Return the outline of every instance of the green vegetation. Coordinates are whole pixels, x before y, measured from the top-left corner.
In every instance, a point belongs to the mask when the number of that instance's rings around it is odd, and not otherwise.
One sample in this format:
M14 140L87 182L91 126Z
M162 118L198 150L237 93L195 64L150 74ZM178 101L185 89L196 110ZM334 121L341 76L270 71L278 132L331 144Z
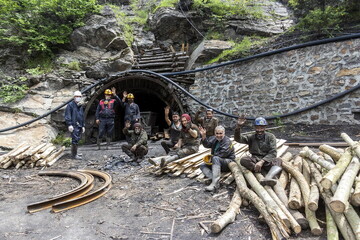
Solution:
M61 145L67 147L71 146L71 138L69 137L65 137L64 133L59 133L56 137L56 138L52 140L52 143L57 145Z
M82 26L86 16L97 11L98 7L95 0L18 0L14 1L4 0L0 0L0 45L5 45L13 47L22 47L29 55L37 55L40 53L51 53L59 45L67 43L70 35L74 28Z
M81 67L79 62L77 61L73 61L69 63L67 67L71 70L80 71L81 71Z
M126 13L121 10L121 7L114 5L110 5L116 16L117 22L123 32L123 36L125 41L130 47L134 39L133 32L133 28L130 24L130 18L126 16Z
M24 77L20 77L20 78L16 80L8 78L0 87L0 99L5 103L12 103L21 100L26 94L27 89L28 91L28 86L24 83L28 80Z

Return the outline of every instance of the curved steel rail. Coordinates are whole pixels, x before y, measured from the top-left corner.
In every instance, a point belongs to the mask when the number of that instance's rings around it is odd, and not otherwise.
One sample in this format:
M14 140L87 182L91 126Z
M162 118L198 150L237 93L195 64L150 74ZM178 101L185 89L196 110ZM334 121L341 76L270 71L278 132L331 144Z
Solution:
M100 188L91 193L89 193L85 195L75 199L64 202L59 203L52 206L52 211L56 213L62 211L77 207L85 204L95 200L99 198L109 191L111 187L111 183L112 179L110 175L108 173L102 172L95 170L78 170L81 172L91 174L100 178L104 180L106 182Z
M49 208L53 205L58 203L80 197L90 191L93 187L94 177L90 174L82 172L66 171L44 171L39 173L40 176L58 176L74 178L80 181L80 185L73 189L69 191L53 197L50 199L31 204L27 206L28 213L32 213Z

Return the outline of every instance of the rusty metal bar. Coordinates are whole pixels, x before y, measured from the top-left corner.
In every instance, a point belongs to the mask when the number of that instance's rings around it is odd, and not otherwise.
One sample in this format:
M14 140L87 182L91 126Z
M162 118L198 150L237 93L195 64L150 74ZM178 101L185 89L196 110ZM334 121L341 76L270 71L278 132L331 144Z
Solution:
M112 179L110 175L104 172L102 172L95 170L78 170L81 172L91 174L104 180L106 182L100 188L93 192L80 197L75 199L64 202L59 203L52 206L52 211L54 212L58 212L66 210L80 206L95 200L99 198L109 191L111 187L111 183Z
M53 205L58 203L80 197L90 191L93 187L94 177L90 174L81 172L67 171L45 171L38 174L41 176L58 176L74 178L80 181L80 185L73 189L65 193L55 196L50 199L31 204L27 206L28 213L32 213L49 208Z

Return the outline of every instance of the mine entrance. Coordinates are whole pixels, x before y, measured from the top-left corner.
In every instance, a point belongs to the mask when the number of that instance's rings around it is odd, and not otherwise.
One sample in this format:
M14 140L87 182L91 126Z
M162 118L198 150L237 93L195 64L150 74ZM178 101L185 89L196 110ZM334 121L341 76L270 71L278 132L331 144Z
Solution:
M125 76L112 79L105 84L98 88L96 92L91 95L85 110L86 124L87 129L85 138L86 143L95 143L98 133L98 127L95 121L95 114L99 101L104 98L104 93L105 89L117 88L116 89L117 94L121 100L123 96L123 91L127 91L129 93L133 93L135 97L134 102L139 105L143 125L145 129L150 135L157 132L161 132L168 127L164 119L164 110L165 106L169 105L173 111L184 112L183 105L177 95L175 94L174 89L162 80L151 77L140 75L134 75L132 76ZM118 103L115 109L116 114L113 137L113 141L121 140L125 139L122 130L124 127L124 109Z

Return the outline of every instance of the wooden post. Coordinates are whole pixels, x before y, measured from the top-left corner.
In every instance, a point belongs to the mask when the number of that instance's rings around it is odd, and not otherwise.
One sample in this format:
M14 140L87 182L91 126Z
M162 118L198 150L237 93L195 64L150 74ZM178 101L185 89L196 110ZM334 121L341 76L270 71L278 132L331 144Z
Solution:
M340 152L335 148L325 144L321 145L320 144L319 150L323 152L324 153L328 154L334 161L335 162L336 162L340 159L341 155L341 152Z

